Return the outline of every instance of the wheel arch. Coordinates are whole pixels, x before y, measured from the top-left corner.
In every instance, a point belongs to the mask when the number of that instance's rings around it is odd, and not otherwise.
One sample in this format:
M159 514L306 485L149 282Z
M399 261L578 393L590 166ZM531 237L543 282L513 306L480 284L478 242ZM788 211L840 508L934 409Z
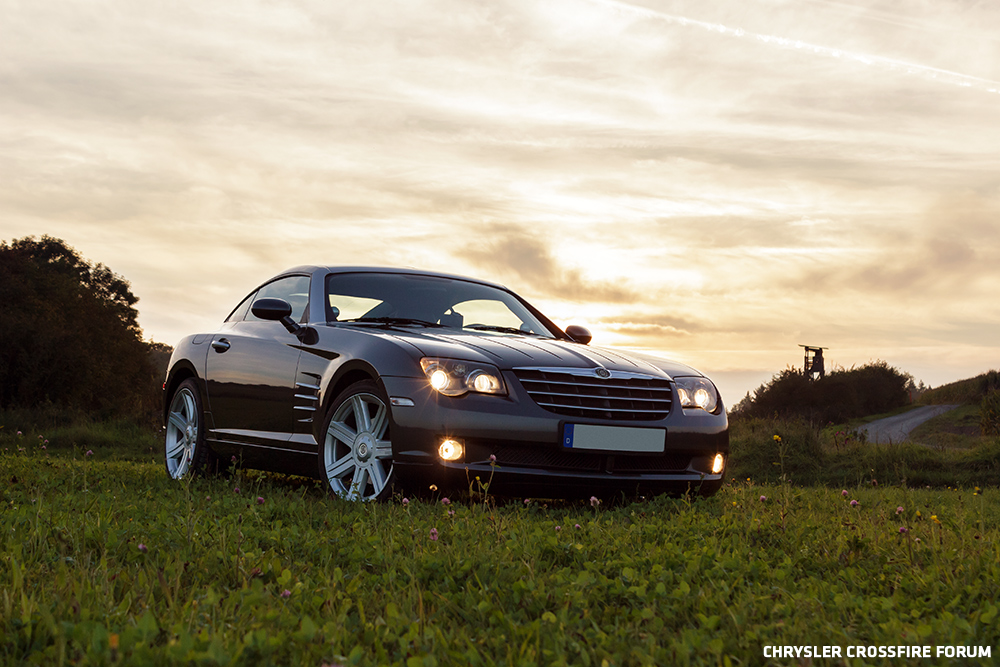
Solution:
M162 417L165 426L168 416L170 401L180 384L190 378L194 378L201 394L203 409L206 404L204 390L202 383L193 365L188 360L183 360L176 363L170 370L164 386Z
M373 380L383 391L387 391L379 373L370 363L360 359L356 359L342 365L325 388L321 404L321 413L324 417L321 421L325 421L325 416L329 410L333 402L340 393L349 386L357 382L365 380Z

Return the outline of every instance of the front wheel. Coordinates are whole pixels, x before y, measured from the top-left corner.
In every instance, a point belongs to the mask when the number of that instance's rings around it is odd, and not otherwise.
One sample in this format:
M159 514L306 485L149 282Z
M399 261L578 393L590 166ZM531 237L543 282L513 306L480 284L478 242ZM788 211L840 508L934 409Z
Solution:
M189 378L181 383L173 394L168 411L165 438L165 458L166 470L172 479L183 479L188 473L201 474L207 466L210 456L205 440L200 393L194 380Z
M351 385L334 400L326 421L319 456L319 473L336 495L351 501L365 501L383 499L392 494L393 472L390 426L391 418L388 400L375 382L366 380Z

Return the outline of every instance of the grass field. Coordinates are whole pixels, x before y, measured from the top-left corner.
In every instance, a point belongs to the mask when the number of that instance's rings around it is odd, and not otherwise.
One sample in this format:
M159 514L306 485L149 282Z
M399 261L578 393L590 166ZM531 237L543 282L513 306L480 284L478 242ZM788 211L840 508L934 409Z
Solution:
M173 483L140 443L125 460L115 452L49 448L35 433L6 433L0 441L0 532L0 663L13 665L210 664L283 665L716 665L799 664L793 659L767 660L763 648L773 645L954 645L990 647L993 658L960 662L993 665L1000 637L1000 504L996 487L917 489L863 479L841 487L810 488L738 478L709 500L659 498L614 505L582 503L425 499L358 506L331 499L313 481L237 471L233 477ZM849 664L938 664L936 659L872 659ZM794 461L771 435L775 472ZM797 437L790 426L783 442Z

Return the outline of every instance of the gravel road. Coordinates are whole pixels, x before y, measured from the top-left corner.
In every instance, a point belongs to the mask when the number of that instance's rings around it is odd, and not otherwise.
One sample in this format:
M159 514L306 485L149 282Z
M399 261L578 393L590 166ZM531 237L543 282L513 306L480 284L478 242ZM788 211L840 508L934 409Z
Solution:
M857 431L865 433L869 442L878 443L899 443L906 439L910 432L918 426L933 417L958 407L958 405L933 405L915 409L903 414L878 420L858 428Z

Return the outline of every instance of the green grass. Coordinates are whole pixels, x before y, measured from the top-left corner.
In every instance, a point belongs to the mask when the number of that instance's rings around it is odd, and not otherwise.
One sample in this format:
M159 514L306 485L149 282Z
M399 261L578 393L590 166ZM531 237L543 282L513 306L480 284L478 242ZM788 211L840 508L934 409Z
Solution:
M997 488L922 489L866 484L832 489L736 482L709 500L659 498L607 508L586 503L410 501L355 506L329 497L310 481L253 473L179 483L168 480L160 464L17 448L0 453L0 479L4 480L0 519L0 663L52 665L169 664L324 665L675 665L762 664L765 645L954 645L997 646L1000 633L1000 505ZM898 659L892 665L927 663Z
M95 421L85 414L51 406L33 410L8 409L0 411L0 450L16 451L20 448L43 455L76 452L82 455L89 450L93 452L92 456L102 460L109 458L140 461L160 460L163 439L160 428L148 420L142 421L124 418L101 421Z
M874 479L880 483L914 487L969 487L995 485L1000 478L1000 438L994 436L966 441L973 446L966 448L927 447L911 440L895 444L871 444L852 437L845 426L832 426L821 429L804 422L783 420L738 418L731 420L731 458L728 475L737 479L750 479L763 483L779 483L783 478L799 485L820 485L836 487L866 483ZM950 419L964 419L965 412L956 412L958 416L936 421L920 434L920 438L941 442L950 437L945 429ZM782 439L780 443L773 440L776 434Z
M932 418L912 431L909 437L912 441L938 449L947 449L951 448L970 449L988 445L997 439L992 436L983 436L980 424L981 412L979 405L962 405L954 409Z

